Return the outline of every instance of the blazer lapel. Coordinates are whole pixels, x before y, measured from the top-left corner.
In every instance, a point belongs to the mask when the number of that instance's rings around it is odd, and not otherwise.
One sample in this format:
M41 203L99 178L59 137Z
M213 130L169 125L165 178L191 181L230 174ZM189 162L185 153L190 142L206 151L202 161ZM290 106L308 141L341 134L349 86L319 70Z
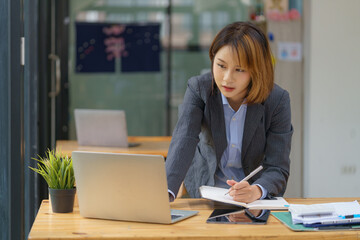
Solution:
M247 110L244 127L243 139L242 146L242 161L243 161L250 143L254 134L255 131L259 124L259 123L262 119L264 112L264 106L261 104L254 104L252 105L248 105Z
M216 154L217 161L218 163L221 159L222 155L227 146L226 132L225 127L225 123L223 105L219 91L217 89L216 93L209 98L210 120L211 124L211 128Z

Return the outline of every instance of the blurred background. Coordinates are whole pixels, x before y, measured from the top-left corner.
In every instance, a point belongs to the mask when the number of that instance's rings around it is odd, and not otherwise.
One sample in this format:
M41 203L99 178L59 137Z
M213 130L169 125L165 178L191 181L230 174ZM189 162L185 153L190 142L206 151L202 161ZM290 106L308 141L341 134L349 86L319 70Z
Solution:
M75 108L125 110L129 136L170 136L177 120L178 108L182 102L188 78L210 71L209 47L216 33L227 24L236 21L250 21L261 27L268 37L271 46L275 68L275 82L290 92L294 133L292 142L290 179L285 197L360 197L360 159L358 151L360 144L360 47L360 16L357 12L360 7L360 0L339 1L333 0L151 0L0 0L0 54L0 120L0 155L1 167L0 192L1 214L0 219L1 239L21 239L27 236L41 200L47 197L47 187L41 179L28 171L27 167L34 164L31 158L44 153L47 148L55 148L57 140L76 140L74 113Z

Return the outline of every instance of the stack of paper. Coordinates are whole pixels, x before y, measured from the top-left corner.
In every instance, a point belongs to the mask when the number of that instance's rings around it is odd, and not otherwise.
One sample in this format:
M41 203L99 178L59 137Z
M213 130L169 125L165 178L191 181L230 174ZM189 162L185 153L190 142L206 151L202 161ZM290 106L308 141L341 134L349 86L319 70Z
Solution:
M353 202L341 202L321 204L304 205L298 204L290 204L289 211L291 212L292 220L293 224L298 224L311 225L315 224L320 225L347 224L354 222L355 223L360 223L360 207L359 202L355 201Z

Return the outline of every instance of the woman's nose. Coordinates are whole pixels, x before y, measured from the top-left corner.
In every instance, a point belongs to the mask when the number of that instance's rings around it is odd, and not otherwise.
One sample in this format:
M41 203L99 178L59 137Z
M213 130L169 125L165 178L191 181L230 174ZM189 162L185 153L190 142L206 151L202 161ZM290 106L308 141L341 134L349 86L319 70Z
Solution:
M230 71L226 71L224 74L223 81L228 82L232 82L232 75Z

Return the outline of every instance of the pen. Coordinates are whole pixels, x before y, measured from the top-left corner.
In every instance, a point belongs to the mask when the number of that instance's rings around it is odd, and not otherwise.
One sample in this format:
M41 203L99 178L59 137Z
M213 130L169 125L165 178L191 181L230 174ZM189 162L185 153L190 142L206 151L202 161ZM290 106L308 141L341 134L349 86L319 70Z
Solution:
M260 165L259 167L254 170L248 175L239 182L243 181L247 181L256 174L264 168ZM230 194L228 193L232 190L230 190L226 193L225 194L225 195Z
M339 216L343 219L356 218L360 218L360 214L352 214L354 215L351 215Z

